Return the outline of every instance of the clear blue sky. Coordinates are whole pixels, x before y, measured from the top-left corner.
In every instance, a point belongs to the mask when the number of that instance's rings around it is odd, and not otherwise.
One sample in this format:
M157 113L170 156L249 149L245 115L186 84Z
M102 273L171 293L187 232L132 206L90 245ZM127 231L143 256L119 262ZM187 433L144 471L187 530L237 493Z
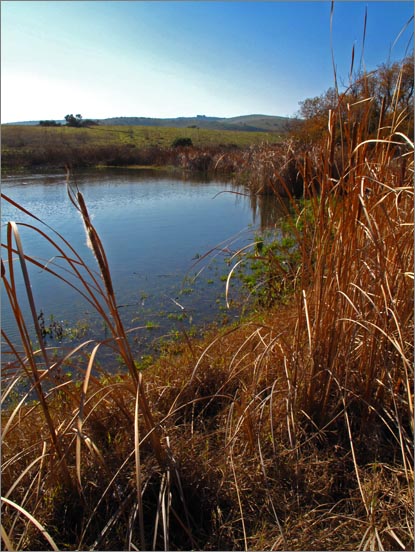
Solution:
M201 114L227 117L255 113L290 116L298 110L300 101L320 94L334 84L330 44L330 1L313 2L236 2L54 1L5 1L1 3L1 122L46 119L62 119L68 113L80 113L86 118L102 118L116 116L176 117ZM369 71L385 61L403 58L407 46L412 51L413 21L394 44L395 40L414 12L413 1L335 2L332 39L335 62L340 82L347 83L353 44L355 48L355 66L361 58L365 8L368 13L366 39L363 58L364 65Z

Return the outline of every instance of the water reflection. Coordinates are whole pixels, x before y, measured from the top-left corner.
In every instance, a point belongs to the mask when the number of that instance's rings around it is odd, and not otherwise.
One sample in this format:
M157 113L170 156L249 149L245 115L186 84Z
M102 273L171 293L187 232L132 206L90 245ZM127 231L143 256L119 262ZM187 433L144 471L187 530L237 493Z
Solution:
M220 181L223 185L227 186L226 193L232 193L235 198L235 203L246 204L248 198L252 213L252 223L258 227L262 231L275 227L280 219L290 212L290 200L287 198L278 198L271 194L259 194L254 192L247 187L236 183L231 176L227 178L221 176ZM180 180L188 185L197 189L199 184L207 184L219 181L214 180L205 173L191 173L184 171L179 171L174 173L170 170L160 169L114 169L110 172L106 169L94 174L88 173L88 185L100 185L104 182L110 182L114 186L114 176L121 177L124 181L135 182L152 180L167 181L171 181L172 177ZM75 184L82 183L84 177L81 170L72 179ZM241 200L241 195L245 198Z
M114 191L120 186L128 182L132 184L143 182L163 182L180 181L193 188L197 189L200 184L219 183L204 173L191 173L183 171L172 172L166 169L148 169L144 168L136 169L109 169L105 168L92 171L90 169L80 170L71 175L71 185L80 188L98 186L102 187L104 183L109 184ZM274 227L278 222L289 210L289 200L285 198L277 198L271 194L259 194L252 192L249 188L235 183L232 177L226 178L222 175L219 182L227 189L218 191L220 194L224 191L234 194L236 204L245 205L248 197L252 213L252 221L262 231ZM42 188L42 194L50 194L51 187L58 186L62 189L62 194L66 194L66 173L55 173L48 174L6 175L2 177L4 194L10 193L15 186L21 190L28 187L36 186L38 190ZM157 193L157 189L153 189L151 193ZM162 193L166 193L165 188Z
M254 225L258 221L261 232L276 226L281 218L287 215L290 210L290 206L289 199L285 198L276 198L275 196L268 194L256 194L251 192L249 195L251 208L252 209Z
M177 328L199 326L223 316L237 316L237 312L225 312L223 277L230 271L226 260L236 250L252 242L253 235L276 224L285 209L275 198L250 194L230 181L211 180L202 175L174 174L163 170L123 170L78 171L72 178L72 184L82 191L94 224L100 235L106 251L123 320L128 328L140 326L141 330L134 334L134 341L140 349ZM83 227L78 214L67 198L65 173L44 175L33 174L3 179L3 192L62 234L91 266L97 267L87 246ZM80 322L94 337L103 332L102 323L80 297L69 288L37 267L31 266L30 273L37 309L43 313L46 324L53 318L74 329ZM24 250L46 264L56 254L39 234L21 227ZM2 300L2 326L11 338L18 338L7 301ZM3 201L2 224L12 220L34 222ZM23 283L18 281L19 293L24 297Z
M279 198L270 194L262 194L256 193L245 187L241 187L240 185L234 184L230 193L234 193L236 203L244 203L248 201L252 214L252 223L262 232L277 227L280 220L292 211L290 200L282 197Z

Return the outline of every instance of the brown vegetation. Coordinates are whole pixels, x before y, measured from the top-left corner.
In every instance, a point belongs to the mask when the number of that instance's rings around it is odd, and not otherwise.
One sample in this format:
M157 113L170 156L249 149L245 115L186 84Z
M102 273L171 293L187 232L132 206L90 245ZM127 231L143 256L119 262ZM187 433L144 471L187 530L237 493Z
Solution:
M382 127L396 124L396 115L404 116L405 120L400 123L400 130L413 139L414 128L413 107L414 83L414 59L413 54L401 61L389 64L383 64L376 70L369 73L360 71L345 91L340 94L336 88L331 88L321 95L314 98L310 98L300 103L300 114L301 118L293 128L293 134L309 144L320 140L327 133L329 110L336 111L340 116L336 127L339 132L341 128L340 121L355 122L360 115L364 116L366 137L377 133ZM351 108L355 114L351 121L348 112Z
M345 112L339 106L328 114L328 132L311 148L290 149L280 166L270 151L250 152L250 165L276 194L276 183L290 195L283 170L291 171L301 180L305 201L291 201L295 216L287 219L299 256L290 273L276 258L264 260L279 278L291 278L292 295L287 303L259 312L238 327L211 330L202 341L187 341L167 351L150 369L137 372L117 310L104 249L92 225L81 195L71 196L82 214L103 280L90 273L67 243L34 220L33 225L55 244L62 263L76 277L70 280L101 314L111 330L111 339L52 357L39 340L39 350L28 340L27 323L21 318L14 286L13 257L17 255L25 273L25 264L39 262L22 248L17 224L8 223L4 247L3 281L21 331L22 345L18 350L3 336L11 350L3 374L4 401L20 383L31 392L17 396L14 404L3 410L3 543L7 549L64 549L135 550L139 549L270 550L400 550L413 549L413 143L404 131L408 112L400 108L398 86L391 100L391 120L385 124L380 113L376 132L370 130L370 102L351 104ZM125 362L126 372L113 376L103 373L94 356L102 346L112 346ZM69 360L75 363L77 373L68 376L66 369ZM46 270L59 270L52 262Z

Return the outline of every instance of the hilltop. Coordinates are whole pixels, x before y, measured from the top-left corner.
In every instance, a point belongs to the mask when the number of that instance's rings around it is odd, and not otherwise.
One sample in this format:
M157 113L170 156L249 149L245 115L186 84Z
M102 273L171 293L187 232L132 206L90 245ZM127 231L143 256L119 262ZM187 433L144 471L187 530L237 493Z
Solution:
M161 118L131 117L117 117L99 120L99 124L105 125L151 126L180 128L193 127L214 130L230 130L259 132L263 131L272 132L282 132L286 130L290 124L291 119L287 117L273 116L258 114L240 116L229 118L223 118L210 116L200 115L193 117Z

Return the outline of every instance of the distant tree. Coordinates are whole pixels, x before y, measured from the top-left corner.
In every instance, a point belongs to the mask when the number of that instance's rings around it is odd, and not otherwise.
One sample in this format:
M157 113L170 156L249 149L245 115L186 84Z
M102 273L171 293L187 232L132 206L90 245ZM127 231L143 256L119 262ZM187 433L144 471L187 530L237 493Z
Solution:
M300 103L300 115L305 119L311 119L316 117L325 116L328 110L336 107L337 101L337 97L336 92L334 88L329 88L326 92L319 96L313 98L309 98L301 102Z
M300 119L293 123L293 129L295 134L312 141L318 139L324 134L327 129L327 125L329 110L334 110L338 104L338 98L334 88L329 88L326 92L313 98L309 98L303 101L299 102L300 108L299 113Z
M41 120L40 122L39 120L39 125L42 126L61 126L61 123L54 120Z
M88 127L98 125L98 122L90 119L83 120L82 115L80 114L75 114L77 115L69 114L71 115L66 115L65 118L67 126L80 128L84 127Z
M73 114L69 114L65 116L65 118L67 126L76 127L81 127L82 125L82 116L79 114L78 113L75 117Z
M82 123L81 127L82 126L83 127L98 126L99 124L98 122L90 119L85 119Z

